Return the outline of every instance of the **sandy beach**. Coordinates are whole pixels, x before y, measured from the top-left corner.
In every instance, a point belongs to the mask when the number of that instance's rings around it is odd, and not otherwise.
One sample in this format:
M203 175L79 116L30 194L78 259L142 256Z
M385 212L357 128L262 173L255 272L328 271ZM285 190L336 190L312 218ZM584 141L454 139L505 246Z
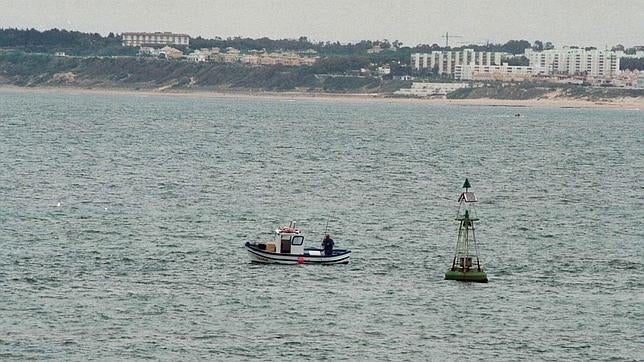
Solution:
M562 97L547 97L535 99L517 100L483 98L471 99L419 98L407 98L393 97L379 94L355 93L340 94L336 93L290 92L280 92L212 91L200 89L170 90L111 88L50 87L22 87L11 85L0 85L0 91L7 91L25 93L57 93L73 95L78 94L107 94L122 95L196 97L211 98L260 98L296 100L300 99L326 101L367 102L382 102L406 104L446 105L465 106L493 106L518 107L569 108L605 108L635 110L644 110L644 97L630 98L617 98L594 101Z

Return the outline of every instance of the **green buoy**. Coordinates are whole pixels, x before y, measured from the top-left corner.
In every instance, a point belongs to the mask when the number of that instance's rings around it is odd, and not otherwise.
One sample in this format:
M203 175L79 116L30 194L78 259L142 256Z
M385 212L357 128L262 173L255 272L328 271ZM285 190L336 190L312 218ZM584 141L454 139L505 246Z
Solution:
M479 220L476 216L474 204L478 201L474 193L469 191L471 186L467 178L463 186L467 190L461 193L458 200L459 204L456 220L459 221L459 228L456 249L451 268L445 274L445 280L452 280L487 283L488 281L487 275L482 266L479 258L478 247L476 240L474 222Z

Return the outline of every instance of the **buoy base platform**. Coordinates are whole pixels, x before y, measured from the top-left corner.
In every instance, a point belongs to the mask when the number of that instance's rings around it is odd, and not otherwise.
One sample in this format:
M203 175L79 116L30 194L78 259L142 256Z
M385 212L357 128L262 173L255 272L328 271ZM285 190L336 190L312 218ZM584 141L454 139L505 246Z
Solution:
M458 271L447 271L445 274L445 280L453 280L471 282L487 283L488 281L487 274L482 271L478 271L468 271L464 272Z

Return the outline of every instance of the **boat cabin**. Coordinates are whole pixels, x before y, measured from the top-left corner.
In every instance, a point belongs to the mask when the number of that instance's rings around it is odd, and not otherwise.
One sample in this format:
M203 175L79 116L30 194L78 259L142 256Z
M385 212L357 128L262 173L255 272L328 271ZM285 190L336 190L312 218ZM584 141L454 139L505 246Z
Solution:
M303 254L304 248L304 236L300 234L300 230L293 227L283 227L275 231L274 243L275 247L275 252L283 254L294 254L299 255Z
M281 254L285 254L300 255L304 254L304 238L299 229L295 227L295 225L292 221L289 226L281 227L275 230L273 241L266 243L266 251Z

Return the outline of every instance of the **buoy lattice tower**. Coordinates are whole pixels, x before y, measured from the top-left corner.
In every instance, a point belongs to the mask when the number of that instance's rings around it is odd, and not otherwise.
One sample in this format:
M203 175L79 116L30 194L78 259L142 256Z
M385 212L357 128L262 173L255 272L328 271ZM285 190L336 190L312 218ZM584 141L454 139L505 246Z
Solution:
M461 192L458 200L459 206L455 220L459 222L458 236L454 255L451 268L445 275L445 279L478 282L488 282L487 276L481 264L476 236L475 223L479 221L476 210L477 196L469 190L471 186L467 178L463 186L465 191Z

